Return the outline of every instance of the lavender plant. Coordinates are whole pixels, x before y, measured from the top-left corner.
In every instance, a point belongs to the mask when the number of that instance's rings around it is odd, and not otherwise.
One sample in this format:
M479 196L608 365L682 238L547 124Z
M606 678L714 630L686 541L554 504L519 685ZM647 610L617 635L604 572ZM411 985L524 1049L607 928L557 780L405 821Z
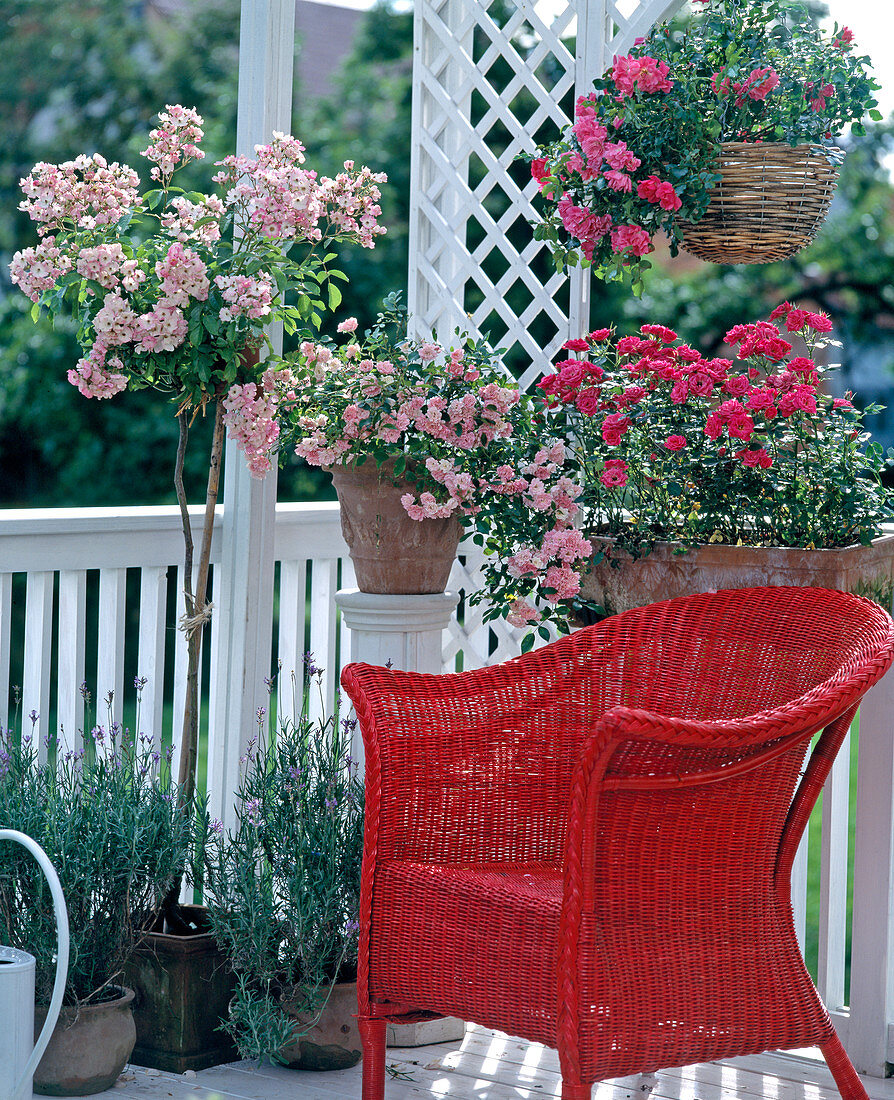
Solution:
M126 962L142 939L163 897L186 866L192 835L192 821L177 810L176 787L170 779L169 761L162 757L145 734L134 740L128 730L114 723L93 726L84 749L58 753L58 760L41 763L34 733L39 716L31 712L24 731L0 730L0 822L32 837L45 849L59 876L68 906L71 942L70 964L64 1003L73 1006L114 998ZM0 844L0 942L28 951L37 957L36 996L38 1003L49 1003L54 979L55 925L49 889L34 859L16 845Z
M266 712L259 710L257 735L243 760L243 774L236 800L238 825L225 833L218 823L207 822L205 896L215 937L227 953L238 983L225 1028L234 1037L242 1057L277 1059L277 1051L310 1029L296 1024L295 1015L320 1013L337 981L353 980L356 974L360 873L363 837L363 787L349 753L355 718L341 717L337 709L322 720L310 719L306 706L297 721L281 721L268 738L265 732ZM321 674L308 653L305 664L305 688L321 692Z

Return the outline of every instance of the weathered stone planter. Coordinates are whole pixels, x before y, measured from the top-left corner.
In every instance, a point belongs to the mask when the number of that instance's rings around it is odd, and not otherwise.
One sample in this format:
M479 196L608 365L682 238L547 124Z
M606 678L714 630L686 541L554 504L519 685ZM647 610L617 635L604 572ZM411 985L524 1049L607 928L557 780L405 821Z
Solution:
M135 1064L180 1073L189 1069L198 1070L238 1058L235 1044L219 1027L228 1012L228 1005L234 989L234 977L223 952L207 928L207 913L199 906L183 906L184 914L199 927L195 935L174 935L159 931L149 933L128 964L126 975L137 994L134 1006L137 1040L131 1059Z
M386 462L379 470L371 458L360 464L329 467L340 504L342 532L349 546L359 591L377 594L431 594L445 591L462 532L462 525L455 518L411 520L401 503L401 496L415 488L409 482L399 479L395 485L393 478L394 461Z
M674 553L675 543L658 543L648 556L634 560L624 553L614 552L618 567L611 565L608 557L613 553L613 540L594 539L594 548L606 548L607 556L583 577L581 595L615 613L662 600L708 591L734 588L789 585L822 587L844 590L890 602L891 591L894 586L894 535L884 535L868 546L857 545L840 549L811 550L780 547L758 547L702 544L682 555Z
M361 1042L356 1018L357 1008L357 982L343 982L335 985L325 1006L313 1026L303 1035L279 1050L278 1054L288 1066L296 1069L319 1070L344 1069L357 1064L361 1057ZM294 1017L298 1025L307 1026L308 1017L293 1010L288 1000L283 1000L283 1009Z
M129 1059L134 1046L136 1034L131 1006L134 998L134 990L120 989L117 999L78 1008L63 1007L49 1044L35 1071L33 1089L36 1094L68 1097L96 1094L112 1087ZM35 1011L35 1035L39 1034L46 1017L46 1008L38 1006Z

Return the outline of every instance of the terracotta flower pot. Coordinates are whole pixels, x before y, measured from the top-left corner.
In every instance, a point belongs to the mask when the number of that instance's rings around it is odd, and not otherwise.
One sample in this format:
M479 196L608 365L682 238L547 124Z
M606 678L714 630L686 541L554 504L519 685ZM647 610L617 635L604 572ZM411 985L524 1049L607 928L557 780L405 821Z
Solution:
M682 555L674 553L675 543L658 543L648 556L633 561L627 554L614 551L612 539L593 539L594 548L607 550L606 557L587 572L582 581L581 594L615 613L663 600L712 590L789 585L822 587L844 590L890 602L894 579L894 535L884 535L868 546L856 545L840 549L811 550L781 547L756 547L715 544L702 544ZM610 564L613 556L618 566Z
M335 984L325 1006L318 1016L303 1014L294 1010L294 1004L287 999L281 1005L295 1020L301 1029L311 1021L316 1020L307 1033L280 1049L277 1053L290 1068L316 1070L345 1069L357 1064L361 1057L361 1042L356 1018L357 1006L357 986L355 981Z
M329 467L340 504L342 532L350 550L359 589L364 592L382 594L423 594L443 592L446 587L463 528L456 518L411 520L401 503L401 497L415 488L406 480L393 478L394 461L386 462L379 470L371 458L360 464Z
M55 1096L78 1096L95 1094L110 1088L123 1070L134 1047L136 1034L131 1005L134 998L133 989L119 989L120 996L113 1000L74 1008L63 1007L49 1044L35 1071L33 1089L36 1094ZM46 1017L46 1006L35 1009L35 1035L39 1034Z

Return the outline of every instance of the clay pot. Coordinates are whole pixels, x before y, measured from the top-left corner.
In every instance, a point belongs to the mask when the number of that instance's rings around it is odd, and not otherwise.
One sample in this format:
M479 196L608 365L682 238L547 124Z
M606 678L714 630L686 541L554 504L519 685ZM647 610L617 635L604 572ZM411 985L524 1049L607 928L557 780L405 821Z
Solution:
M362 1049L356 1017L357 1009L357 982L345 982L334 985L326 1005L319 1014L303 1014L294 1010L294 1002L284 998L281 1006L295 1019L297 1029L303 1030L309 1022L315 1021L306 1033L280 1049L277 1054L290 1068L320 1071L349 1068L360 1061Z
M884 535L868 546L856 545L844 548L814 550L780 547L756 547L713 544L698 545L684 554L675 554L676 543L658 543L647 557L632 560L626 553L615 551L612 539L592 539L594 550L606 550L606 557L582 577L581 595L600 604L611 614L663 600L714 590L789 585L831 588L868 596L887 606L894 588L894 535ZM618 566L610 564L613 557Z
M135 1045L136 1033L131 1006L134 996L133 989L119 989L120 997L103 1003L84 1005L79 1008L63 1007L48 1046L35 1071L33 1089L36 1094L55 1096L78 1096L95 1094L110 1088L123 1070ZM35 1035L39 1034L46 1017L46 1006L35 1009Z
M407 480L393 477L394 461L390 459L378 470L374 460L368 459L361 464L337 465L329 468L339 500L343 536L349 547L359 589L363 592L381 594L426 594L443 592L446 588L463 528L456 518L411 520L401 503L401 497L415 488Z

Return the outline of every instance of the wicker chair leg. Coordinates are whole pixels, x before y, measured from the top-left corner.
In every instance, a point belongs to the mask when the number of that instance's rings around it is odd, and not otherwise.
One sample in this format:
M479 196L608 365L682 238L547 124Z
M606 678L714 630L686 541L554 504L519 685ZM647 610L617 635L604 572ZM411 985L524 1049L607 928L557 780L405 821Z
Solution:
M869 1100L868 1095L837 1035L833 1033L830 1039L825 1043L821 1045L820 1049L828 1065L843 1100Z
M571 1083L563 1078L562 1083L561 1100L590 1100L592 1089L592 1083Z
M362 1100L383 1100L385 1083L386 1031L386 1020L359 1017L358 1022L362 1046Z

